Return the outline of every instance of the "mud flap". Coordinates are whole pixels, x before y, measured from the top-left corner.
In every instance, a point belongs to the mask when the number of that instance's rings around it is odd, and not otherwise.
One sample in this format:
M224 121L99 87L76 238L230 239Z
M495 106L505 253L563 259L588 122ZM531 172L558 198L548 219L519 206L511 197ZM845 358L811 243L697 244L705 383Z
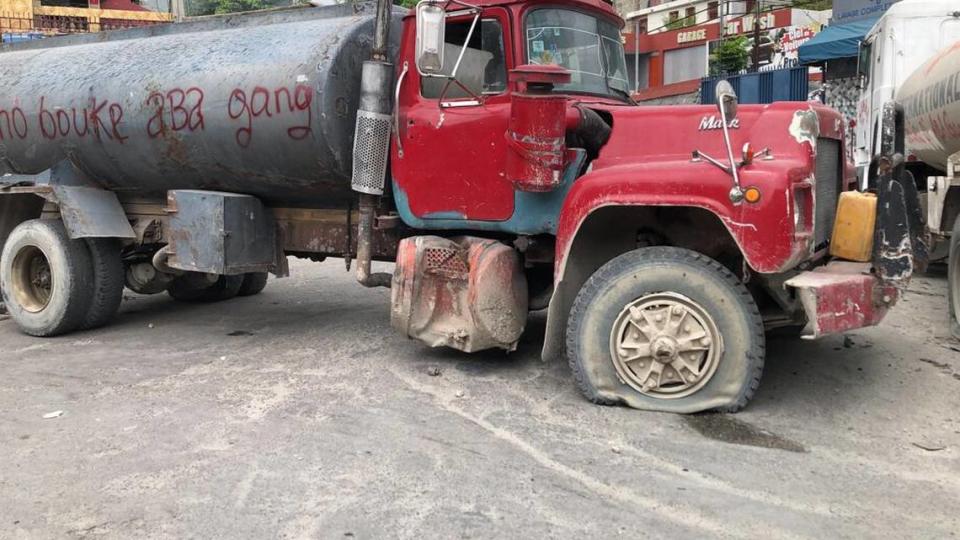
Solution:
M881 152L878 164L877 195L878 199L873 261L875 272L880 280L901 290L905 290L914 271L925 268L929 256L924 234L923 216L918 193L913 177L903 167L904 138L903 133L903 110L895 104L889 103L884 106L882 123Z
M52 188L55 200L59 206L61 217L71 239L84 238L111 238L134 239L136 236L115 193L103 189L87 187L54 185Z
M391 325L402 334L422 341L431 346L446 346L468 352L494 348L514 350L523 331L527 316L528 294L526 281L516 251L498 241L472 237L442 238L434 236L418 236L402 240L399 246L391 293Z

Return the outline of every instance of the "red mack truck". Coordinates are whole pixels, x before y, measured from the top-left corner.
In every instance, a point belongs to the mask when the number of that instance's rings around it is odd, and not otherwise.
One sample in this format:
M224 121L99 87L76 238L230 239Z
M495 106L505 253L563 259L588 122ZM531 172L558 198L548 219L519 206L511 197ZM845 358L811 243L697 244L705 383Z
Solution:
M730 85L718 85L718 106L637 107L629 96L619 16L602 0L425 0L409 13L386 2L292 9L3 46L0 56L0 285L9 314L22 331L39 337L102 326L116 313L124 286L143 294L166 292L179 301L216 301L261 292L269 273L287 275L287 255L310 259L345 258L362 285L391 287L391 322L396 331L429 344L462 350L515 349L532 310L547 310L544 358L567 357L578 386L591 402L682 413L740 410L757 390L765 359L765 329L795 325L811 338L877 324L896 301L912 270L909 223L886 208L913 209L917 199L900 194L894 206L880 193L868 225L843 213L842 193L856 186L839 113L812 103L786 103L739 107ZM849 262L831 255L836 223L844 242L877 239L867 256ZM394 274L372 273L371 260L396 262Z

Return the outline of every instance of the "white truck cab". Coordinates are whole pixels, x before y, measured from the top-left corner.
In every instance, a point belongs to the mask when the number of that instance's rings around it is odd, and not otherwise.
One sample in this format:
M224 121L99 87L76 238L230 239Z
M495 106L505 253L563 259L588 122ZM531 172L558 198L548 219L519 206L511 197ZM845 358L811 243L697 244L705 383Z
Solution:
M858 65L861 89L857 110L854 157L862 187L866 187L871 162L878 153L879 137L878 128L884 104L892 99L905 80L939 50L960 39L960 0L902 0L889 8L861 42ZM907 147L905 156L909 164L916 159ZM926 185L919 176L917 171L914 175L922 186Z

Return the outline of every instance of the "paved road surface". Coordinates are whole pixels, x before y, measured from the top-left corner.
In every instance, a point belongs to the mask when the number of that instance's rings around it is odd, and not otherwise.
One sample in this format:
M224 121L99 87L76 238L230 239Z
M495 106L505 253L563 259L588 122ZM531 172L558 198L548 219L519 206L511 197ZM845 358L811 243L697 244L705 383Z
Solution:
M10 320L0 321L0 538L148 538L617 537L776 537L780 538L955 537L960 531L960 347L946 338L943 276L915 279L913 291L881 327L812 343L782 337L771 339L764 382L753 404L741 414L685 417L589 405L578 395L565 365L537 359L544 319L535 318L518 352L469 354L427 348L392 333L388 319L388 291L355 287L339 260L318 264L294 262L294 278L272 281L263 295L216 305L182 305L162 296L128 298L116 323L106 329L42 341L18 334ZM63 416L44 420L43 415L59 410Z

